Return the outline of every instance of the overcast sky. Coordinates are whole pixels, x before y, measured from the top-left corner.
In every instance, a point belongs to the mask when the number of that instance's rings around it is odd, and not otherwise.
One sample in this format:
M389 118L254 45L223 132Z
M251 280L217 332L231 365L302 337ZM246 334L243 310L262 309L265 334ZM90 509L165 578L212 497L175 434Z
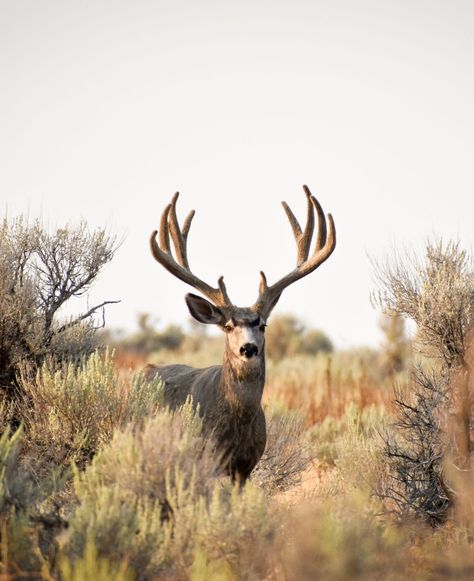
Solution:
M295 266L295 244L279 201L286 200L298 216L304 217L305 199L301 186L306 183L335 219L339 242L334 254L319 270L286 290L275 312L291 312L327 332L339 347L380 342L377 319L368 297L374 286L369 258L384 256L395 246L421 249L426 239L434 235L459 239L464 247L472 249L474 205L474 1L398 0L144 1L0 0L0 199L2 212L40 216L52 227L84 218L93 226L105 226L123 242L91 293L88 300L122 299L107 309L107 326L133 329L138 312L151 312L164 322L185 322L188 317L183 297L191 289L165 271L149 254L148 237L175 191L180 190L179 216L194 208L197 212L188 241L192 269L212 285L224 273L231 299L240 306L252 305L257 295L259 269L264 269L271 283Z

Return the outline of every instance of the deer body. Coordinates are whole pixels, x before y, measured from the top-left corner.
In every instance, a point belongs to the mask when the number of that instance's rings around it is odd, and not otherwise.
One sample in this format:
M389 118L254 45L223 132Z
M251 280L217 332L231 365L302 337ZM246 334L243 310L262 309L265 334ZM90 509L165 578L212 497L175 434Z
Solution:
M264 452L266 441L265 417L261 405L265 379L265 329L267 320L285 287L313 271L329 257L335 246L335 226L329 214L329 231L321 206L304 185L307 201L307 223L304 231L287 205L283 203L297 243L298 252L296 268L272 286L268 286L265 274L261 272L258 300L251 308L239 308L231 303L221 276L217 288L213 288L193 274L189 267L186 248L187 238L194 212L190 213L181 230L178 224L176 213L177 194L166 208L161 219L159 244L156 239L158 232L153 232L150 240L152 253L156 260L174 275L206 295L210 300L191 294L186 295L186 303L191 314L198 322L218 325L226 335L226 345L223 365L199 369L183 365L146 366L145 375L150 379L158 375L164 384L165 403L173 409L185 403L188 397L192 396L193 405L199 406L205 436L213 437L222 468L234 479L244 483ZM314 252L308 258L314 227L314 208L318 217L318 232ZM170 233L177 259L171 254Z
M222 467L234 479L246 480L264 452L266 441L266 431L265 418L261 404L265 378L265 365L264 342L259 340L260 348L258 353L249 358L243 353L236 357L232 347L233 340L229 340L230 333L228 331L223 365L218 365L205 368L195 368L185 365L146 366L145 374L148 379L158 376L163 381L165 402L172 410L184 404L190 394L194 405L199 406L199 411L203 421L205 436L210 436L214 439ZM242 318L239 331L233 330L240 336L244 331L248 340L252 328L246 329L246 319ZM250 313L250 320L255 320L255 313ZM259 338L255 338L255 346ZM245 340L241 338L237 342Z
M222 467L234 479L246 480L264 452L266 441L265 417L261 405L261 398L264 383L263 378L247 383L228 377L225 365L199 369L178 365L168 365L160 367L149 366L146 370L148 377L159 376L164 383L165 403L174 409L184 404L190 394L193 404L199 406L199 411L203 421L204 435L214 439ZM250 393L249 389L255 388L255 393Z

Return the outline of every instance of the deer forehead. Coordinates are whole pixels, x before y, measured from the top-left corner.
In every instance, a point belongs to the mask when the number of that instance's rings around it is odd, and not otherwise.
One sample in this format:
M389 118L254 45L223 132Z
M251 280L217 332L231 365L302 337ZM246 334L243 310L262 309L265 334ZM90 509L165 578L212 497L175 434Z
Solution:
M239 308L240 309L235 309L229 314L228 323L234 326L256 328L264 322L261 316L251 309Z
M243 344L249 343L259 345L261 346L264 339L264 335L259 318L255 313L251 319L246 318L238 320L234 318L230 319L228 326L228 330L230 331L227 336L227 340L232 347L232 348L236 349L240 348Z

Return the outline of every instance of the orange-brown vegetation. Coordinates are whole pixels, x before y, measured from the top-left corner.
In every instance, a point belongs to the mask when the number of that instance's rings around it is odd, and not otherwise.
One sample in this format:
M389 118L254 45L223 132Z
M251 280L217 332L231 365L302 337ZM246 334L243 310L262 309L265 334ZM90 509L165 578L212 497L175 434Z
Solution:
M0 335L15 373L14 390L4 389L0 410L0 578L7 580L23 578L69 581L201 580L349 581L355 579L472 580L474 568L473 433L473 343L467 339L472 325L473 270L455 244L429 248L427 267L410 274L399 265L384 278L389 290L380 300L391 316L411 316L417 324L416 343L421 344L423 357L417 363L404 335L402 320L383 322L386 340L379 350L331 351L330 343L292 323L295 336L277 337L269 355L265 402L268 436L266 452L242 490L219 474L212 443L202 441L202 421L190 401L173 413L164 407L160 381L146 382L139 370L147 363L181 362L200 367L221 363L222 340L194 331L186 335L173 326L156 333L145 316L138 336L128 343L112 342L114 358L108 350L90 352L92 345L83 335L67 337L60 331L60 341L41 353L40 361L15 359L21 351L6 342L8 327L29 332L19 339L31 339L31 329L14 324L16 313L24 314L29 301L12 304L11 286L0 288L0 302L14 327L0 326ZM4 261L0 266L7 272L9 261Z
M128 349L118 347L114 351L114 364L117 369L124 371L131 371L138 370L142 368L146 365L147 361L147 357L145 354L141 353Z
M315 365L311 360L307 361L301 360L299 366L291 366L286 373L270 373L265 393L265 403L270 404L275 401L282 403L287 409L299 411L305 418L308 427L321 422L327 417L341 418L351 403L361 410L373 406L382 406L389 407L393 397L393 379L389 378L381 381L373 377L363 363L357 371L350 370L345 372L340 369L333 370L332 359L329 355L324 361L318 361L319 365Z

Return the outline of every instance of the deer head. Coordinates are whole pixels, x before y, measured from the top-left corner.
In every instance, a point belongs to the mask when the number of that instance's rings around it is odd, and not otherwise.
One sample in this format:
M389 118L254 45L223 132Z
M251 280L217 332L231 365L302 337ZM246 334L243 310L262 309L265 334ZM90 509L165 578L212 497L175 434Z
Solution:
M193 294L186 294L186 302L191 315L201 323L218 325L226 334L227 353L238 362L250 366L255 365L258 359L263 358L264 350L264 333L267 320L285 288L317 269L333 253L336 243L336 235L334 222L330 213L327 221L320 204L311 193L307 186L303 186L307 201L307 219L304 231L288 205L284 201L282 204L290 223L297 244L297 258L296 267L273 285L269 286L265 274L261 270L258 299L253 306L242 308L236 306L230 301L222 275L218 280L217 288L212 287L191 272L187 255L187 240L192 220L195 214L194 209L190 212L181 228L177 220L176 206L179 194L174 195L170 204L166 206L161 217L159 236L156 229L152 234L150 240L152 254L157 261L176 277L195 288L209 300ZM315 223L315 209L318 222L318 228L313 251L310 255ZM171 240L174 248L174 256L171 248Z

